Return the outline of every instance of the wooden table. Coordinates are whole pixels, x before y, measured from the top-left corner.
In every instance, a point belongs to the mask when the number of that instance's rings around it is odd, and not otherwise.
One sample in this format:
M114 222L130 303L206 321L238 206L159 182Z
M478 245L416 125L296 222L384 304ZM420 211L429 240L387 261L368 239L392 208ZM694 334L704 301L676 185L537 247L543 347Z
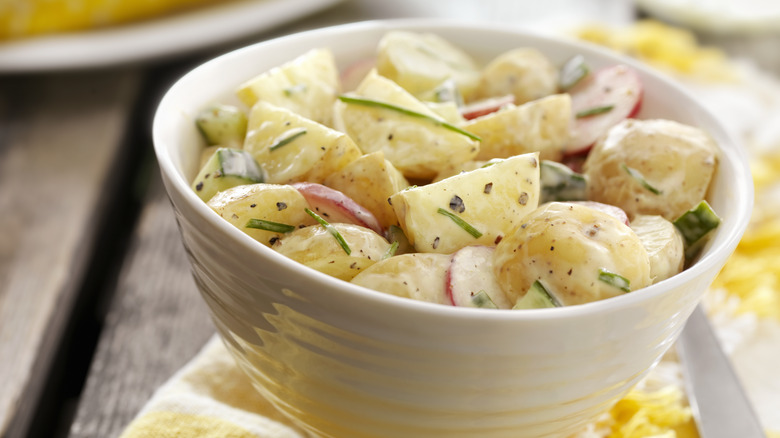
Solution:
M0 79L0 242L0 436L116 436L160 384L189 359L215 331L192 281L171 209L160 180L150 138L151 118L162 93L181 75L204 60L249 43L308 28L354 20L359 12L347 2L316 16L226 45L163 63L83 71L4 75Z
M116 437L160 385L191 358L215 331L191 277L171 209L163 189L153 155L150 135L151 117L162 94L180 75L204 60L235 47L303 29L351 21L402 16L405 12L376 2L352 0L301 21L222 47L161 63L87 71L0 76L0 235L0 437L38 436Z

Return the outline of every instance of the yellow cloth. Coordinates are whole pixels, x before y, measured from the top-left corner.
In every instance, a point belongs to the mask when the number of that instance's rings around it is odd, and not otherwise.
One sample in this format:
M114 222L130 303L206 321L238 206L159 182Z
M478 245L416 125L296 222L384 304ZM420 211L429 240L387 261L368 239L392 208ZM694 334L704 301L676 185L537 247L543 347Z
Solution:
M303 438L308 436L294 426L254 389L248 378L237 366L220 339L214 336L194 358L155 393L138 415L124 431L120 438L211 438L224 437L247 438ZM607 414L599 418L575 438L609 437L614 438L696 438L696 431L682 391L676 385L644 383L630 393Z
M256 391L246 375L239 369L219 338L214 336L192 360L155 393L133 422L123 431L122 438L183 438L187 437L286 438L302 438L306 435L289 424L275 408Z

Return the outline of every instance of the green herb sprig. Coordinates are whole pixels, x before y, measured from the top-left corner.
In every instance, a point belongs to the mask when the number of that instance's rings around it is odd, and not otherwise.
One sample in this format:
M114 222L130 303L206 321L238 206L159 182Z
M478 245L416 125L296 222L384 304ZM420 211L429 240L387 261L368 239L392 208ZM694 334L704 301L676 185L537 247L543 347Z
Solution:
M471 225L458 216L453 213L442 208L438 208L437 212L443 215L448 217L457 225L463 229L475 238L478 238L482 236L482 233Z
M345 103L354 104L391 110L409 116L423 119L449 130L458 133L476 141L481 141L480 137L473 134L447 122L425 114L386 102L365 98L346 95L340 95L339 100Z
M305 211L325 228L336 240L341 247L347 255L351 255L351 250L347 243L341 234L334 226L329 223L316 213L308 208L306 208Z

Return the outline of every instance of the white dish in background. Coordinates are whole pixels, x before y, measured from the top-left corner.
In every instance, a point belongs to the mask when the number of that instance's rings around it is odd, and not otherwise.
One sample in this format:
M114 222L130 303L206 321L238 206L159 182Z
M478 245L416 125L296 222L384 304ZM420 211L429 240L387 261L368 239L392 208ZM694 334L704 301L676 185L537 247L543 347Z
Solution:
M768 34L780 34L780 3L776 0L743 0L736 2L732 0L636 0L637 7L652 15L673 23L690 27L699 31L715 34L741 34L745 35Z
M119 64L159 59L166 56L185 53L214 46L264 31L335 5L342 0L244 0L209 6L157 19L146 20L124 25L73 33L52 35L0 42L0 73L13 73L106 67Z
M777 48L780 43L780 0L742 0L737 2L730 0L636 0L637 7L651 16L674 25L686 27L696 31L704 44L717 46L735 58L749 59L765 70L780 74L780 59L777 55Z

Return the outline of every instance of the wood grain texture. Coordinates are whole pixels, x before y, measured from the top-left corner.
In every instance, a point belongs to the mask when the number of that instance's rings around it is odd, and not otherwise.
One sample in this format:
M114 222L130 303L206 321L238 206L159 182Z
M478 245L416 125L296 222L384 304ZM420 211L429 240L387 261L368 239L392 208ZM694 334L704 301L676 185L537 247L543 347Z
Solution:
M172 208L163 190L159 175L155 172L150 195L141 214L119 281L116 294L106 320L76 416L70 431L70 437L117 437L148 400L156 389L192 358L202 347L215 330L193 280L183 247L180 240Z
M15 436L23 433L41 394L44 378L52 367L53 353L57 346L75 300L94 241L93 229L103 207L105 188L111 178L110 172L120 154L128 118L139 87L139 75L132 71L47 76L7 77L0 81L0 213L0 321L0 410L0 436Z

